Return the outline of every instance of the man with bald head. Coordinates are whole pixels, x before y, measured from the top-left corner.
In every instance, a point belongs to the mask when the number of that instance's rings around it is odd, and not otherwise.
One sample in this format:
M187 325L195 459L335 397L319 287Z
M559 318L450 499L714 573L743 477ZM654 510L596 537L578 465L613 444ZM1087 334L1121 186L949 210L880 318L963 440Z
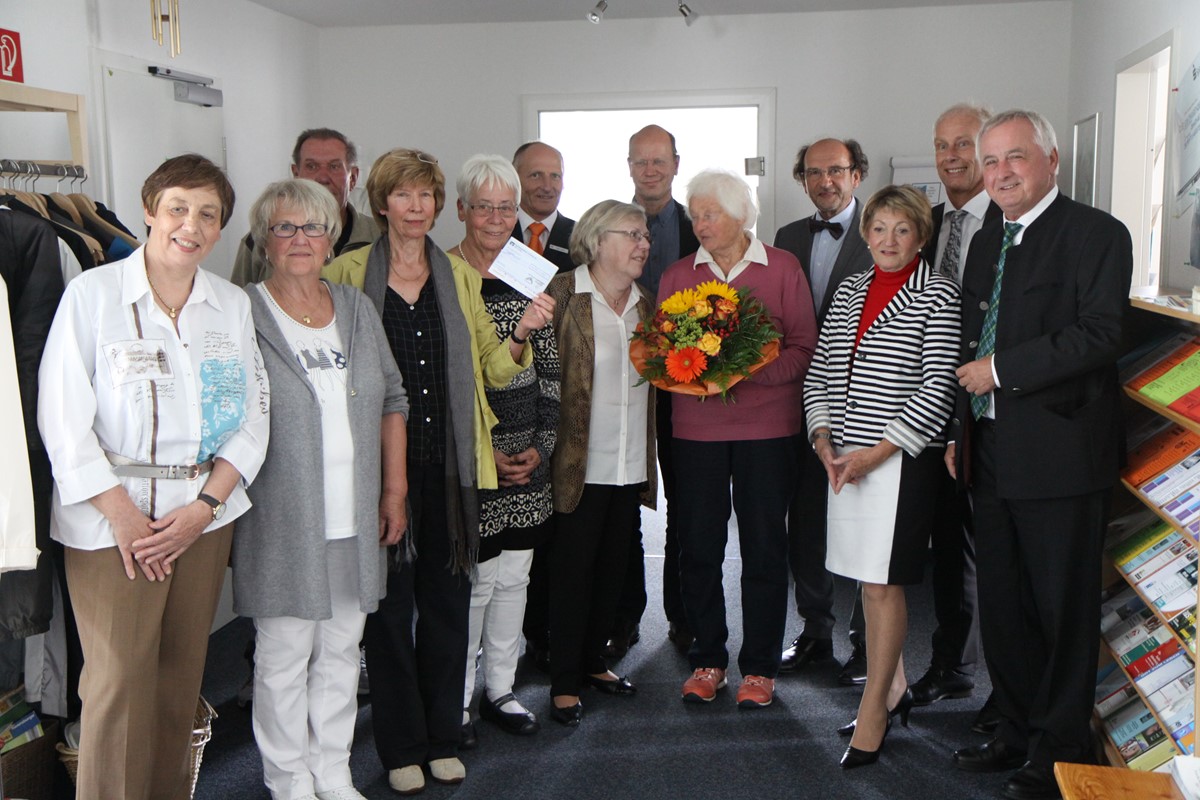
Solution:
M569 241L575 222L557 211L562 191L564 170L562 156L558 150L541 142L534 141L521 145L514 154L513 165L519 176L521 187L521 199L513 237L523 242L555 265L560 273L575 268L569 254Z
M792 173L816 208L815 214L784 226L776 233L775 246L796 255L810 282L818 326L822 323L828 304L842 281L873 266L873 259L859 231L861 205L853 194L868 171L868 161L857 141L826 138L801 147ZM801 448L800 480L788 515L789 561L794 581L797 610L804 621L804 631L784 650L780 672L793 671L833 657L833 578L825 568L827 479L825 469L809 445ZM838 679L843 685L866 682L865 629L860 602L856 601L848 633L853 650Z

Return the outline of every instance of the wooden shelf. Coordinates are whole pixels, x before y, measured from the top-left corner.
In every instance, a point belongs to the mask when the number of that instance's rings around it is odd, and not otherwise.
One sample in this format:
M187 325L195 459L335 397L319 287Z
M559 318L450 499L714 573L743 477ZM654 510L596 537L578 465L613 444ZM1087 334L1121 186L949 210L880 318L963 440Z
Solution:
M1105 767L1059 762L1054 765L1055 775L1064 800L1158 800L1186 800L1170 775L1156 772L1145 772L1123 768Z
M1192 304L1192 311L1158 304L1146 297L1134 297L1130 298L1131 305L1136 308L1160 315L1195 323L1200 323L1200 314L1196 313L1197 304ZM1183 296L1190 298L1190 292ZM1170 293L1164 292L1164 295Z
M65 113L72 156L70 162L58 161L38 161L50 164L72 163L87 169L88 157L85 104L84 96L33 87L22 84L0 81L0 111L33 112L60 112Z
M1171 736L1171 732L1164 723L1158 712L1150 703L1148 698L1134 679L1120 662L1117 656L1111 649L1107 642L1102 639L1101 644L1113 661L1115 665L1128 679L1136 692L1141 705L1151 712L1164 734L1169 739L1176 754L1183 754L1183 751L1177 741ZM1101 723L1100 733L1107 745L1112 745L1111 749L1106 746L1106 752L1111 759L1116 747L1111 741L1107 732ZM1124 760L1117 752L1119 760L1113 763L1124 765Z
M1169 419L1184 428L1200 435L1200 423L1176 412L1163 405L1152 400L1140 392L1123 384L1122 388L1127 397L1159 415Z

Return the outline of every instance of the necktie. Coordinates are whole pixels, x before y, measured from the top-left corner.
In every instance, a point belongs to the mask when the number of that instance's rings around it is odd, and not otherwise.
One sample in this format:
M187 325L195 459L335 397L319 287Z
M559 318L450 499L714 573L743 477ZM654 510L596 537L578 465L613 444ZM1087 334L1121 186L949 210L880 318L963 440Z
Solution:
M541 239L541 235L546 229L545 225L539 222L533 222L527 228L530 236L528 246L535 252L542 256L544 249Z
M946 275L957 282L959 278L959 268L961 256L962 235L964 223L967 212L961 209L950 212L950 228L947 242L939 269L940 273Z
M977 351L977 359L993 354L995 346L998 309L1001 290L1001 284L1007 253L1022 225L1018 223L1005 222L1005 232L996 268L996 272L989 304L986 311ZM989 395L972 395L971 400L972 411L976 420L981 418L989 406Z
M844 229L841 223L827 221L816 218L809 218L809 230L811 234L816 234L823 230L827 230L835 240L840 239L843 234Z

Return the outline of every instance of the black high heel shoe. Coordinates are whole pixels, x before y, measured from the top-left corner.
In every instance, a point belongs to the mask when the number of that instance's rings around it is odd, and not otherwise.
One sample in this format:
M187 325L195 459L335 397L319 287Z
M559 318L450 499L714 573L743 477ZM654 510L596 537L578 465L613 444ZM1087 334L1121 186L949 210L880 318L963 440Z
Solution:
M862 750L852 746L848 746L840 761L840 766L846 770L868 765L877 762L886 741L887 735L891 728L891 717L889 716L884 734L877 749L870 751Z
M907 689L895 706L889 710L889 723L892 717L899 717L901 726L907 728L911 711L914 706L914 699L911 689ZM852 736L855 729L855 720L837 729L838 734L844 736Z

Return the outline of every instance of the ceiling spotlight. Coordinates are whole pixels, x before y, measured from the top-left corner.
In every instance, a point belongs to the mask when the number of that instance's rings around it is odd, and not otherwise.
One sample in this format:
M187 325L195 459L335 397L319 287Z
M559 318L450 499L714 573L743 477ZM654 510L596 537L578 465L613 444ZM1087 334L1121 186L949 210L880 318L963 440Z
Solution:
M594 8L586 15L586 19L593 24L598 24L602 21L603 15L607 8L608 4L605 0L599 0Z
M690 27L695 23L699 15L695 12L684 2L681 0L678 4L678 11L685 21L685 24Z

